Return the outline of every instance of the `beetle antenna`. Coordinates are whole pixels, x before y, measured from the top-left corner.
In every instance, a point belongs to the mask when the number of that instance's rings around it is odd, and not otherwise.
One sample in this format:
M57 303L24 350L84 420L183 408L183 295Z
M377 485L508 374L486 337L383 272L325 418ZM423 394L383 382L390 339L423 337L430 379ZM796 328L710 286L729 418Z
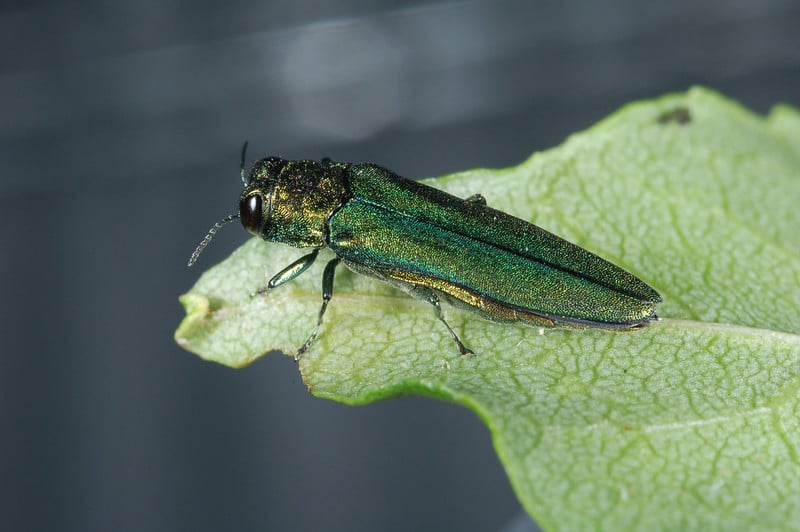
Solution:
M226 224L240 217L239 212L228 216L225 218L215 223L211 228L206 235L198 245L192 254L188 262L187 266L191 268L197 260L204 249L209 244L213 237L220 228Z
M245 141L242 147L241 154L240 174L243 182L246 186L248 184L247 179L245 175L245 166L246 152L248 145L248 141Z

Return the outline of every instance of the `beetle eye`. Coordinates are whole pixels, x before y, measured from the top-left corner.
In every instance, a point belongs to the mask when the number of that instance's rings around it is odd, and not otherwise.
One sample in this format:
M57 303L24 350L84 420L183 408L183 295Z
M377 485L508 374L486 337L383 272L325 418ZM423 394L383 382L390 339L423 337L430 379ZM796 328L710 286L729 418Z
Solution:
M251 194L240 201L240 217L242 224L247 231L255 235L258 235L263 222L262 217L263 202L260 194Z

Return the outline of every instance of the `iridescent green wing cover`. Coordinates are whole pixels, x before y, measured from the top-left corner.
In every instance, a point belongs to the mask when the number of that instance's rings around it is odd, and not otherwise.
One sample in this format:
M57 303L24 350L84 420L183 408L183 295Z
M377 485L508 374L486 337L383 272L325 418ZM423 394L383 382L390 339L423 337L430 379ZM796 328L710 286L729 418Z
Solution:
M354 269L403 283L431 288L488 317L503 320L529 320L544 324L558 322L609 327L631 327L650 321L660 297L657 292L636 277L591 253L529 223L476 202L470 202L398 176L376 165L361 164L352 166L348 174L348 185L352 198L329 219L330 247Z

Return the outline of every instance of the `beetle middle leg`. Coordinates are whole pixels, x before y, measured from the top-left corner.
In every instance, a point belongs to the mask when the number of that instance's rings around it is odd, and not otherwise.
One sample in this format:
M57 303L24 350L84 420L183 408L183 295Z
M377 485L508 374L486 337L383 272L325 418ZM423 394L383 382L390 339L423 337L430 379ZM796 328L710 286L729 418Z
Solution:
M324 270L322 280L322 293L323 301L318 314L318 320L310 336L298 350L295 356L295 360L299 360L308 349L317 336L320 327L328 304L332 297L333 293L333 288L335 269L342 260L337 257L328 262Z

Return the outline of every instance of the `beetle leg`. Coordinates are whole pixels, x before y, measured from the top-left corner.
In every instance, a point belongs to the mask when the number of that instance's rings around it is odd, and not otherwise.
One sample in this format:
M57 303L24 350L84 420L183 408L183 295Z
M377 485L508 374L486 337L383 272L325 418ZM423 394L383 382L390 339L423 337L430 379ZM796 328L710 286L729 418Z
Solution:
M480 194L474 194L464 199L469 203L473 203L485 206L487 205L487 201L486 201L485 197Z
M440 303L440 299L433 291L425 289L421 289L415 286L414 291L424 296L427 301L433 305L436 317L443 323L457 345L462 356L475 354L472 350L466 347L452 328L444 318Z
M274 288L292 280L301 274L312 265L318 255L319 249L314 250L298 259L273 276L265 287L262 287L250 295L253 297L264 294Z
M332 297L333 293L333 288L335 269L342 260L337 257L328 262L324 270L322 280L322 294L323 300L322 305L319 311L317 323L312 333L305 342L298 350L295 356L295 360L299 360L302 355L306 352L316 337L328 304Z

